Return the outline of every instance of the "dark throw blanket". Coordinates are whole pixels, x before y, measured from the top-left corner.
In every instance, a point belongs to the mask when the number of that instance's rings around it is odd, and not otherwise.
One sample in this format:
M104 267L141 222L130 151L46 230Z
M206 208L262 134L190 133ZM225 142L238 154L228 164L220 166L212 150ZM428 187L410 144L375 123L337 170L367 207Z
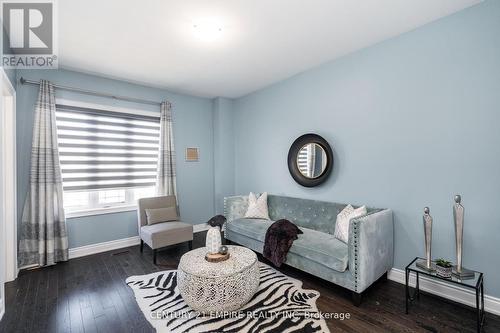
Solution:
M297 226L288 220L282 219L273 223L268 229L266 233L263 254L264 257L272 262L276 267L280 267L283 262L286 261L287 254L294 240L298 239L297 235L303 233Z

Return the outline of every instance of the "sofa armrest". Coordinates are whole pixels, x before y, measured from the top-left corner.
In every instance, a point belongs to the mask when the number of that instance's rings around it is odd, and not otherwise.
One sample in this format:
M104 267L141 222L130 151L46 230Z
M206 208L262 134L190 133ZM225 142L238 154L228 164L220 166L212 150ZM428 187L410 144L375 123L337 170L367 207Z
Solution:
M353 275L355 283L355 292L360 293L370 286L374 282L393 267L393 246L394 238L393 215L392 210L384 209L384 210L376 212L356 218L354 218L350 221L348 250L349 260L349 269Z
M239 195L241 196L233 196L224 198L224 215L229 223L232 221L239 218L243 218L248 208L248 196Z

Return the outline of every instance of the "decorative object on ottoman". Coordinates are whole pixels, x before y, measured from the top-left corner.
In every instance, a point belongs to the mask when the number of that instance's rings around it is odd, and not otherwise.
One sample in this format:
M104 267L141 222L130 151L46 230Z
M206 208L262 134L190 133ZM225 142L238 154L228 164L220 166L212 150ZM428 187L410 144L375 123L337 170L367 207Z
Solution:
M429 207L425 207L424 210L423 220L424 234L424 239L426 259L424 260L417 260L416 265L419 267L428 271L433 271L434 269L432 262L431 255L432 230L433 217L430 215L430 211Z
M213 262L214 263L223 261L227 260L230 256L230 255L227 251L225 254L217 253L213 254L207 253L205 256L205 260L209 262Z
M207 223L212 227L207 231L206 240L206 247L209 254L217 254L221 245L222 245L221 239L221 235L220 231L222 227L226 220L225 216L220 215L216 215L210 219Z
M273 223L266 231L263 253L264 257L272 262L275 266L280 267L283 262L285 262L289 250L292 245L294 240L298 239L298 235L303 233L297 226L288 220L282 219Z
M252 250L239 246L228 246L230 254L229 258L223 262L212 263L205 260L207 248L198 248L183 255L180 260L177 275L177 282L180 293L185 301L192 309L203 313L233 311L239 309L248 302L258 289L260 278L257 256Z
M440 258L435 261L435 264L436 274L442 277L449 278L451 278L452 274L452 263L444 259Z
M457 265L453 269L453 274L462 279L470 278L474 278L474 272L465 268L462 266L463 244L463 238L464 216L464 208L461 204L461 195L455 195L454 199L455 203L453 207L453 212L455 229L456 249L456 255Z
M226 245L222 245L219 250L219 253L224 255L228 253L228 247Z
M258 288L258 297L254 297L240 309L236 316L218 316L200 315L189 307L179 295L175 270L161 271L146 275L128 277L126 282L133 291L137 302L146 319L158 333L213 332L268 332L273 328L280 327L276 331L329 333L325 319L317 316L319 312L316 302L320 295L319 291L303 289L301 281L289 277L262 263L258 263L261 276L267 276L261 282ZM295 312L295 317L281 315L286 311L290 312L299 303L301 308ZM258 315L250 317L239 317L240 312L243 316L249 311ZM272 318L273 327L269 326L270 321L266 318Z
M220 230L218 226L214 227L210 227L208 231L207 230L206 241L206 247L207 253L212 254L217 254L221 245L221 235Z

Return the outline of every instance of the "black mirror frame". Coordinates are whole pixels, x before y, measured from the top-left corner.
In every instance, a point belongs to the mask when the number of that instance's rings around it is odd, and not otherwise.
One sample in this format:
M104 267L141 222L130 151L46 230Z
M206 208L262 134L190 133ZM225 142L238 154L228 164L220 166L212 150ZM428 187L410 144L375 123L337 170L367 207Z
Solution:
M316 134L310 133L301 136L294 141L289 150L288 157L288 169L293 179L299 184L305 187L315 187L325 182L333 170L334 162L333 152L328 142L322 137ZM314 143L320 145L325 151L327 158L327 163L324 171L320 176L313 178L305 177L298 168L297 161L297 156L303 145Z

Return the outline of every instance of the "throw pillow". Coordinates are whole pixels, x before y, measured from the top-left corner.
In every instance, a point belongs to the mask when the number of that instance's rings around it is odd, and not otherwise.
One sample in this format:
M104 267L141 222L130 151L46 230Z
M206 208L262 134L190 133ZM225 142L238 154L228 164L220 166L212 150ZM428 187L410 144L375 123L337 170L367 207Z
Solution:
M258 199L253 192L250 192L248 202L248 208L245 215L245 218L265 219L269 220L268 208L267 201L267 192L263 192Z
M349 231L350 220L353 218L359 217L367 214L366 206L362 206L356 209L354 209L349 203L337 216L336 225L334 235L334 237L345 243L348 243Z
M150 225L157 223L165 222L170 221L174 221L178 220L177 210L178 209L174 206L170 207L153 209L145 209L146 214L147 218L147 224Z

